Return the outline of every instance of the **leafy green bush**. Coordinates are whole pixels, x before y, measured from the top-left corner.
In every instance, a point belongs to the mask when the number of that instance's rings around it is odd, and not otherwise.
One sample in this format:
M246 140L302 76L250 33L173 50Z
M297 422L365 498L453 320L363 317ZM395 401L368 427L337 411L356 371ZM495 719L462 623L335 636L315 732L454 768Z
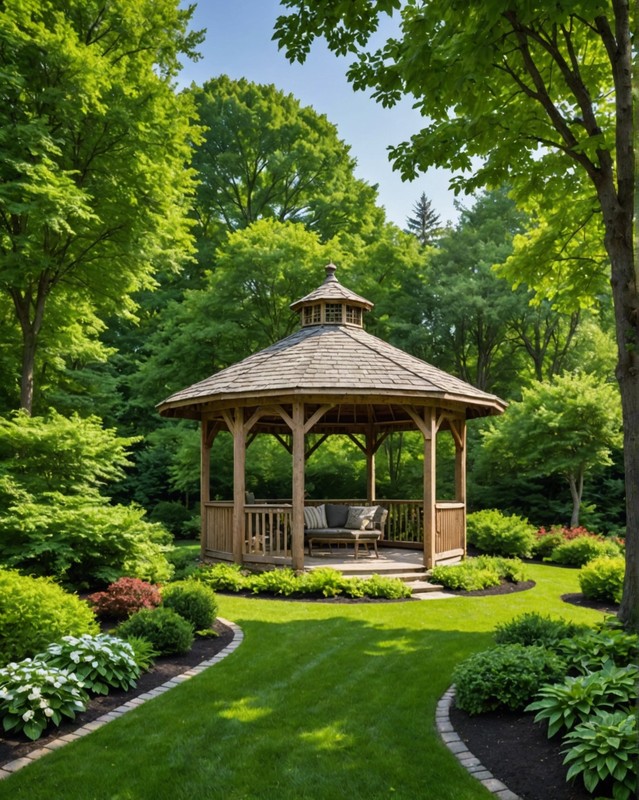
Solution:
M568 781L579 775L588 791L594 793L599 784L609 779L613 781L612 792L614 800L628 800L636 795L638 786L637 765L639 757L639 741L636 714L621 712L608 713L600 711L592 718L578 725L574 730L567 734L564 740L567 746L563 751L566 755L563 764L571 764L566 777Z
M349 579L344 577L342 573L337 570L330 568L318 568L305 573L299 577L299 586L297 590L302 594L319 595L326 597L333 597L345 593L348 589Z
M530 557L533 553L536 541L535 528L525 519L516 515L505 515L494 508L468 514L467 520L467 530L468 542L484 552L489 554L510 557Z
M167 655L185 653L191 649L194 639L193 626L176 612L171 609L160 606L151 610L141 610L119 625L116 632L119 637L126 639L133 637L143 638L149 641L159 655Z
M95 636L85 635L79 637L67 636L62 637L61 641L50 644L44 653L39 654L36 658L45 662L51 666L74 672L79 678L86 689L97 694L108 694L112 687L126 691L134 686L142 671L135 660L133 648L120 638L106 634L100 634Z
M592 560L603 556L618 557L621 553L621 547L614 541L593 535L584 535L566 542L553 549L547 560L561 565L581 567Z
M219 563L212 565L200 565L193 573L190 577L194 580L200 581L216 591L223 591L238 592L248 589L250 584L250 576L242 571L241 565L235 564Z
M456 686L456 702L459 708L472 715L503 708L511 710L522 710L544 683L554 683L563 679L566 673L566 665L555 653L542 647L513 644L498 646L471 656L456 667L453 674L453 680Z
M97 417L84 419L74 415L69 420L52 411L48 418L32 417L19 412L10 418L0 418L0 458L3 468L0 484L0 562L36 575L53 577L60 583L73 588L90 589L111 583L124 574L153 581L166 580L172 575L163 551L172 538L162 526L146 522L143 509L112 504L101 492L106 481L121 478L128 461L125 448L136 440L119 438L114 430L105 430Z
M191 528L189 524L194 516L193 511L189 509L181 503L176 501L159 501L153 508L150 513L150 519L154 522L160 523L173 534L172 535L178 538L189 538L191 535Z
M543 686L538 691L536 700L526 707L525 711L537 711L535 722L547 720L548 724L548 738L552 737L562 729L569 731L578 723L586 721L598 710L611 711L621 707L628 712L636 696L638 671L637 667L617 668L609 662L602 670L574 677L567 677L563 683Z
M481 590L499 585L503 579L515 582L525 581L525 570L522 562L517 559L508 559L490 556L481 556L473 558L468 558L459 564L435 566L432 571L432 580L452 590L469 591Z
M201 631L211 628L216 617L218 609L217 599L213 590L202 583L192 580L174 582L165 586L162 591L162 600L164 607L172 609L193 625L194 631Z
M93 612L85 602L66 592L49 579L28 577L11 570L0 569L0 665L34 655L53 641L65 635L79 635L99 632Z
M586 631L586 627L563 619L542 615L536 612L526 612L505 623L495 626L495 641L499 644L511 644L518 643L526 646L537 645L547 647L555 645L562 639L567 638Z
M582 592L586 598L620 603L623 590L625 567L625 560L623 556L614 557L602 556L593 559L580 569L578 578Z
M369 578L365 579L360 579L361 588L357 587L357 594L353 594L353 587L359 582L355 579L349 579L349 583L346 592L349 596L355 597L360 596L359 591L363 592L363 596L372 598L397 599L404 599L412 596L412 591L409 585L399 579L395 578L378 575L373 575Z
M620 667L625 667L637 663L639 652L639 637L635 634L629 634L620 629L604 629L600 631L590 630L576 636L560 641L555 648L556 652L564 658L570 666L570 671L583 674L598 670L609 661Z
M564 543L565 539L560 530L554 528L548 531L542 528L536 532L536 539L533 548L533 556L540 559L545 559L549 557L554 549Z
M254 594L264 593L277 595L290 596L300 592L301 581L291 568L277 569L265 571L261 573L249 576L248 581L248 587Z
M120 620L128 618L132 614L144 608L153 608L159 606L162 600L158 587L136 578L123 577L108 586L106 590L89 595L86 599L93 608L100 619Z
M183 580L194 577L198 570L199 550L197 554L190 547L177 547L172 550L168 551L166 555L169 562L173 567L173 580Z
M74 720L77 713L85 711L89 699L82 684L74 673L51 666L41 661L26 659L18 663L12 662L0 670L0 713L5 731L22 731L31 741L39 738L49 722L59 726L64 716Z

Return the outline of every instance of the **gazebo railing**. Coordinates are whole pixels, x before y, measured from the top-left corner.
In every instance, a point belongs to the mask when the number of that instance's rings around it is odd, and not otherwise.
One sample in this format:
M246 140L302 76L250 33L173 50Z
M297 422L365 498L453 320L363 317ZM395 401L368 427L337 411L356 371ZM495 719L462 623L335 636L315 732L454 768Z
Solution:
M262 502L244 506L245 523L244 527L243 560L247 562L287 564L291 562L291 525L292 507L290 502L277 500L268 503ZM423 548L423 505L421 501L411 500L380 500L376 501L389 510L382 545L389 546ZM233 502L216 501L205 504L205 524L204 557L227 560L233 560ZM465 554L465 504L457 502L437 502L435 525L436 533L435 550L438 558L445 559ZM307 500L308 505L318 505L324 502L353 505L365 505L367 501L360 499L340 499L335 501Z

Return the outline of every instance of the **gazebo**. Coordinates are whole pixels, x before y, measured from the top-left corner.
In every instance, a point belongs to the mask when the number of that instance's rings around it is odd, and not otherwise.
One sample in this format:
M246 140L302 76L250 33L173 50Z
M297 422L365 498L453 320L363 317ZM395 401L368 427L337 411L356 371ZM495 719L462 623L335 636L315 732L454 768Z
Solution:
M201 421L201 465L202 557L206 560L227 560L252 566L289 565L298 570L304 569L305 461L330 435L346 434L366 455L366 503L376 504L375 453L391 432L418 430L423 436L423 485L422 512L424 567L465 554L466 508L466 420L504 412L505 402L365 332L362 317L374 304L343 286L335 276L336 266L328 264L324 283L289 307L300 315L300 329L291 335L200 382L171 395L157 406L161 416ZM292 497L289 503L247 503L245 468L247 448L258 433L273 435L290 453L292 461ZM212 501L210 496L211 446L218 433L225 430L233 434L233 501ZM443 430L451 433L455 446L455 498L442 503L436 499L436 438ZM307 448L307 434L317 434L312 446Z

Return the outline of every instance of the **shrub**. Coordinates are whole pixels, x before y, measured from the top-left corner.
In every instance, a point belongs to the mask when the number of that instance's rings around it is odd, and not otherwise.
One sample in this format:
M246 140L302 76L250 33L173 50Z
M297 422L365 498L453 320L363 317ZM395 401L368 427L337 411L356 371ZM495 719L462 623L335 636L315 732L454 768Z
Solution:
M39 738L49 722L59 726L64 716L74 720L77 713L85 711L89 699L82 684L74 673L51 666L43 662L30 659L26 659L18 663L12 662L0 670L0 713L5 731L22 731L31 741Z
M582 674L598 670L609 661L620 667L626 667L637 662L639 637L635 634L629 634L620 629L605 629L600 631L591 630L573 637L560 641L555 649L570 665L570 670Z
M623 556L613 557L604 556L593 559L580 569L579 581L582 592L586 598L608 601L619 604L622 596L625 570L625 560Z
M94 609L99 618L117 620L126 619L134 613L144 608L153 608L159 606L162 599L158 587L136 578L123 577L110 585L105 591L92 594L88 596L87 600Z
M180 538L189 538L191 534L188 523L190 523L194 513L181 503L176 501L159 501L150 512L150 519L161 524L169 530L173 536Z
M499 585L503 579L515 582L525 580L525 572L523 564L517 559L508 559L489 556L481 556L474 558L468 558L459 564L444 566L443 564L432 569L432 580L452 590L471 591L481 590Z
M48 579L27 577L15 571L0 569L0 665L12 661L18 661L34 654L62 636L98 632L98 627L93 613L87 603L68 593Z
M198 569L198 565L199 553L194 553L193 549L188 547L177 547L167 553L167 559L173 567L173 580L183 580L194 577Z
M621 555L621 548L616 542L593 535L583 535L564 543L553 549L547 560L561 565L581 567L596 558L604 556L615 557Z
M547 720L548 724L548 738L552 737L562 729L571 730L575 725L588 719L599 710L611 711L620 706L628 712L636 694L638 669L634 667L619 668L609 663L602 670L574 677L568 677L560 684L542 686L536 695L538 699L526 707L525 711L537 711L535 722Z
M250 577L242 571L241 565L220 563L213 565L200 565L192 574L192 579L199 581L207 585L215 591L225 591L238 592L249 588L250 582Z
M96 636L84 635L80 637L66 636L59 642L53 643L41 654L37 658L57 668L73 671L79 678L86 689L97 694L107 694L111 688L126 690L134 687L141 671L135 660L133 648L120 638L106 634L100 634Z
M143 509L112 504L101 492L105 483L123 477L125 468L129 463L126 448L137 440L118 437L114 429L103 429L102 421L95 417L85 418L75 415L68 419L54 412L44 418L20 413L0 420L0 459L3 463L3 475L0 479L0 562L35 575L52 577L64 585L74 588L93 588L107 585L123 575L130 575L152 581L167 580L172 573L162 550L172 539L161 525L147 523Z
M365 579L361 579L361 589L365 597L392 599L403 599L412 596L412 591L410 587L400 579L378 575L373 575L369 578ZM351 585L357 583L356 579L349 579L349 586L345 592L351 596L360 596L352 593Z
M505 515L495 509L491 509L468 514L467 521L468 542L472 544L485 553L502 556L531 557L535 544L535 528L525 519L516 515Z
M159 655L167 655L185 653L189 651L193 644L194 637L193 626L176 612L169 608L160 607L153 609L144 609L136 613L117 627L117 635L121 638L137 637L147 639Z
M526 646L537 645L548 647L556 645L561 639L571 637L586 630L586 626L581 626L563 619L544 616L536 612L524 613L505 623L498 625L495 629L495 641L499 644L521 644Z
M554 527L548 532L543 527L536 532L536 540L533 549L533 555L538 558L545 559L549 557L554 549L564 543L565 539L560 530Z
M249 576L248 581L248 586L254 594L263 593L278 595L290 596L300 591L300 580L290 567L284 569L276 569Z
M210 587L193 580L173 582L162 589L162 599L164 607L170 608L192 624L194 630L199 631L211 628L217 614L218 606L214 591Z
M456 701L459 708L472 715L503 708L511 710L522 710L543 684L556 682L564 678L566 671L565 663L553 652L538 646L527 647L517 644L498 646L471 656L456 667L453 674L453 679L456 685Z
M319 595L326 597L334 597L347 591L349 582L349 579L344 577L342 573L337 570L327 567L312 570L299 576L299 591L304 594Z
M593 793L601 782L611 779L613 783L612 793L615 800L627 800L636 796L638 780L637 771L637 761L639 757L639 740L637 734L637 720L634 713L617 712L611 713L599 712L591 719L583 722L567 735L564 740L567 746L563 751L566 755L563 764L571 764L566 777L568 781L580 774L587 791Z

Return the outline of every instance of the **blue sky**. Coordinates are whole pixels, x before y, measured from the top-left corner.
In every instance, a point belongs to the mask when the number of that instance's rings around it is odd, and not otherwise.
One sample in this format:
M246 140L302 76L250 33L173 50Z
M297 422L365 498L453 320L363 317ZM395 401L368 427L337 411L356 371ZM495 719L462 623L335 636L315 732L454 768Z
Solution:
M356 175L371 184L378 184L379 203L385 207L389 219L402 227L419 197L424 191L443 222L457 220L458 214L453 205L454 194L448 190L449 173L442 170L432 170L410 183L404 183L388 162L386 148L407 139L420 129L420 117L407 100L392 109L385 109L362 92L354 92L344 77L349 60L331 55L321 41L317 42L304 65L290 64L271 39L274 23L281 10L277 0L199 0L193 19L194 29L207 29L206 38L200 49L203 58L198 62L185 62L180 84L200 83L221 74L276 86L327 117L337 128L339 137L349 145L358 164Z

